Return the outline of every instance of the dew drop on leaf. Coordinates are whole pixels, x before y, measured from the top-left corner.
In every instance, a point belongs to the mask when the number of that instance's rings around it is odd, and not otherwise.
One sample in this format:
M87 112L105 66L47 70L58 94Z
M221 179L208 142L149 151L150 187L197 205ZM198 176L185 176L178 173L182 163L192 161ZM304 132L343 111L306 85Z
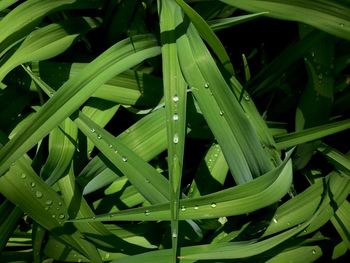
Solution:
M53 204L53 201L52 200L48 200L44 203L47 205L49 205L49 206Z
M178 236L176 232L173 232L172 235L173 238L177 238L177 236Z
M60 214L59 217L60 219L64 219L65 217L65 215L64 214Z
M146 216L150 215L150 210L145 210L144 215L145 213L145 217Z
M279 221L275 218L273 218L273 222L276 223Z
M99 133L97 136L97 140L98 138L99 140L103 138L102 137Z
M172 99L174 101L172 102L176 102L175 103L179 101L179 97L176 95L174 95Z
M174 134L173 141L174 144L177 144L179 142L179 138L177 134Z
M186 211L186 207L185 206L181 206L181 211Z
M314 255L316 254L316 250L314 248L312 251L313 256Z
M208 82L207 81L204 85L205 88L209 88L209 86L210 86Z
M199 208L198 204L197 206L196 204L194 207L195 210L198 210Z
M244 94L244 99L247 101L251 100L250 99L249 95L247 93L245 96Z
M179 119L179 117L177 113L175 113L172 118L174 121L180 120Z
M95 131L95 129L93 128L91 128L91 132L94 133Z
M30 185L32 185L30 186L34 188L36 185L35 181L34 183L33 181Z
M36 191L35 196L40 199L40 197L41 199L43 195L42 192L38 191Z
M21 174L21 178L24 179L26 178L26 174L22 173L24 174Z
M126 156L123 156L122 159L123 162L127 162L127 160L128 160Z
M215 203L211 203L211 207L214 208L218 205Z

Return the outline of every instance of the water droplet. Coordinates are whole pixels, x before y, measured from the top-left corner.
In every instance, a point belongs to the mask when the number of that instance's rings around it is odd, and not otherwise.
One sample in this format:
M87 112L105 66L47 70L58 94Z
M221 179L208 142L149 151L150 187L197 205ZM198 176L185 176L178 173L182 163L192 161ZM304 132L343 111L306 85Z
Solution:
M313 256L314 255L316 254L316 250L314 248L312 251Z
M150 183L150 180L146 179L145 181L146 183Z
M177 134L174 134L173 141L174 144L177 144L179 142L179 138Z
M174 95L172 99L173 99L173 103L174 101L175 103L179 101L179 97L176 95Z
M79 258L77 261L79 263L83 261Z
M181 211L186 211L186 207L185 206L181 206Z
M95 220L96 218L96 216L93 216L92 219Z
M11 163L11 166L14 166L15 164L15 162Z
M196 204L194 207L195 210L198 210L199 208L198 204L197 206Z
M339 24L340 27L344 27L344 24L342 23Z
M273 222L276 223L278 223L278 220L275 218L273 218Z
M44 203L49 206L53 204L53 201L52 200L48 200Z
M44 197L43 196L42 192L38 191L36 191L35 196L40 199L40 198Z
M219 113L221 117L222 115L223 117L224 113L221 109Z
M24 174L21 174L21 178L24 179L26 178L26 174L22 173Z
M172 238L177 238L177 236L178 236L176 232L173 232L172 234Z
M95 129L93 128L91 128L91 132L94 133L95 131Z
M113 218L115 216L112 214L108 216L111 218Z
M313 52L311 52L311 56L314 57L315 55L315 53Z
M302 231L305 233L307 233L307 230L305 229Z
M109 144L109 148L113 148L113 145L111 144Z
M118 152L117 148L114 152L114 153L118 153Z
M58 202L58 205L61 206L62 206L62 202Z
M49 210L49 207L47 207L43 208L47 211Z
M249 95L247 93L245 96L244 94L244 99L247 101L251 100L250 99Z
M102 137L99 133L97 136L97 140L98 138L99 140L103 138Z
M214 208L218 205L215 203L211 203L211 207Z
M287 222L287 225L290 226L292 224L289 222Z
M36 185L36 183L35 182L31 182L31 184L30 184L33 189Z
M210 86L208 82L207 81L204 85L205 88L209 88L209 86Z
M105 255L105 259L109 259L110 255L111 254L107 253Z
M53 213L52 218L56 218L56 214L55 216Z
M321 79L323 78L323 74L321 72L318 76L318 79L322 80Z
M65 217L65 215L64 214L60 214L58 217L61 219L64 219Z
M145 210L144 215L145 213L145 217L146 216L150 215L150 210Z
M175 113L172 118L174 121L180 120L179 119L179 117L177 113Z
M123 156L122 159L123 162L127 162L127 160L128 160L126 156Z

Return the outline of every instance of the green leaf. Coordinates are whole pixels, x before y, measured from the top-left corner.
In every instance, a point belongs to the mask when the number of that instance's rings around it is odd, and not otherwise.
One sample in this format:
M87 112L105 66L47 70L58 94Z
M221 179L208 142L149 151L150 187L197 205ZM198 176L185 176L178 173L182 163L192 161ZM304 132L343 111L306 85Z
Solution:
M331 123L310 128L297 132L287 133L289 134L278 135L274 137L276 141L278 149L284 149L298 145L304 143L316 140L345 130L350 128L350 118L345 120Z
M344 2L325 0L293 0L287 2L283 0L272 0L268 1L254 0L219 0L233 6L243 9L250 12L268 12L266 15L270 17L301 22L313 26L336 36L350 40L350 5Z
M248 183L196 198L184 199L180 200L179 220L193 219L216 218L226 216L239 215L255 211L272 204L277 201L286 194L291 184L292 170L290 156L291 152L289 152L286 158L281 165L262 176ZM169 203L147 207L131 209L105 215L100 215L95 218L75 220L78 221L88 221L95 220L104 221L127 220L141 220L145 221L160 220L170 220Z
M15 161L33 146L57 125L79 108L80 105L84 103L99 86L113 76L133 66L150 57L158 55L160 51L159 47L155 46L155 39L149 36L138 36L133 38L133 46L128 39L116 44L106 51L87 66L80 75L67 81L57 92L34 116L31 123L23 127L0 151L0 176L9 168L11 163Z

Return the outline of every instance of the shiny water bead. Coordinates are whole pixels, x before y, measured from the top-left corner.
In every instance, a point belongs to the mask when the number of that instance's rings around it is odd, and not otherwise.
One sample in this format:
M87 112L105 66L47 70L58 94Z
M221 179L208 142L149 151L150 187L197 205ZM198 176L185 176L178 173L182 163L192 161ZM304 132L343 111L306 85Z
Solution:
M174 144L177 144L179 142L179 138L177 134L174 134L173 141Z
M38 191L36 191L35 196L40 199L40 198L44 197L43 196L42 192Z

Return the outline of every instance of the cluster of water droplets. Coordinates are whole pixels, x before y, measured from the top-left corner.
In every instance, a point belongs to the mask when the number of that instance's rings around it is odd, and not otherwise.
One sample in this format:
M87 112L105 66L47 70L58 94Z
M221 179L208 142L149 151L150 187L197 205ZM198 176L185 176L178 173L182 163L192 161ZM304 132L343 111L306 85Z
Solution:
M219 145L218 144L214 144L216 145L212 146L212 150L211 150L209 158L206 162L208 170L211 171L213 167L213 166L216 162L216 161L219 156L220 151L221 153L221 149Z
M39 200L44 205L44 209L47 211L51 210L52 215L51 216L52 218L56 218L59 220L59 224L62 224L64 219L66 218L66 215L64 211L62 211L62 202L57 202L57 205L55 205L54 201L50 199L46 199L44 194L43 193L34 181L32 182L27 182L27 175L24 173L20 173L20 177L23 181L24 179L25 185L29 186L30 191L32 192L34 197Z
M96 133L96 136L98 140L99 140L103 139L102 135L95 132L97 131L93 128L92 128L89 130L93 133ZM108 147L114 151L114 153L116 153L117 155L118 151L119 150L115 149L113 150L114 146L111 144L109 144ZM128 160L129 159L125 156L121 156L121 158L123 162L127 162ZM129 131L130 130L125 131L128 133Z

